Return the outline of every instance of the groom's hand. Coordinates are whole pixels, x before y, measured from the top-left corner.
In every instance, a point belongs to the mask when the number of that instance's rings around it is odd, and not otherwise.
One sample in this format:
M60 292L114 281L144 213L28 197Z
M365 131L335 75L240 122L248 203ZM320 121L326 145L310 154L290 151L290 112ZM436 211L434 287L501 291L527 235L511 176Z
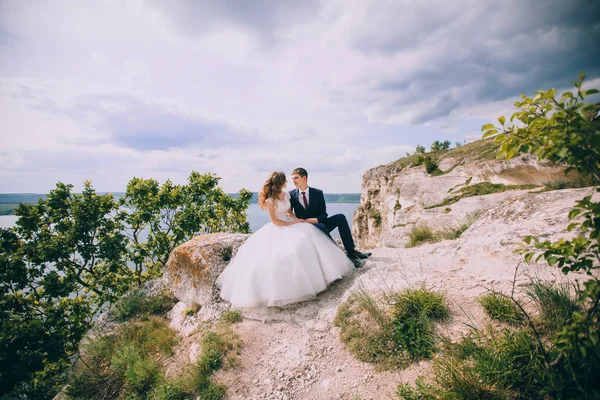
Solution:
M311 223L312 224L317 224L319 222L317 218L309 218L304 221Z

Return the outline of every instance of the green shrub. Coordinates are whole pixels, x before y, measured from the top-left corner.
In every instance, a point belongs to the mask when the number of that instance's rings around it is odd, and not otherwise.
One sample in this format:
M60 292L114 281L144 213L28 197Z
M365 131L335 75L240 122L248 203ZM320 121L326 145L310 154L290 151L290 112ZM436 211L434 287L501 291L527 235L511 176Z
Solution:
M68 393L72 398L113 398L139 395L149 392L155 383L163 379L162 368L156 357L157 354L172 355L171 348L179 342L174 331L169 327L166 322L155 317L151 317L145 321L130 321L122 325L112 334L98 336L83 346L81 359L76 363Z
M418 166L423 165L427 158L427 157L421 154L419 154L415 156L413 162L412 162L414 166Z
M524 317L522 313L510 298L497 292L492 291L480 297L478 301L484 308L489 317L494 320L514 325L522 322Z
M430 157L426 157L424 161L425 166L427 173L434 176L441 175L445 172L439 170L437 161L433 159Z
M115 304L114 309L115 314L118 321L125 321L137 317L142 317L146 318L151 315L163 314L170 310L176 304L177 300L170 292L166 290L154 296L148 297L143 295L138 289L123 297L120 301Z

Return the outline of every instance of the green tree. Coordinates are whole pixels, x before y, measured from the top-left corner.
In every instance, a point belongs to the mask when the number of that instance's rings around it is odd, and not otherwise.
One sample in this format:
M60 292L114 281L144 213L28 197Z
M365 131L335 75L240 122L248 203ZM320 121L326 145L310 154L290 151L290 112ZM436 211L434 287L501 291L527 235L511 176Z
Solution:
M425 154L426 150L424 146L418 144L416 147L415 152L415 154L419 155L421 154Z
M451 144L451 142L447 140L443 142L437 140L433 142L431 146L431 151L434 152L443 150L447 150L450 148Z
M187 185L173 185L169 180L161 186L155 181L135 178L128 184L125 196L118 201L110 194L97 194L88 181L81 194L72 193L72 186L61 183L44 199L40 199L37 204L20 204L15 211L18 218L15 228L0 230L0 398L44 399L52 397L64 382L69 363L68 358L76 352L79 342L100 310L113 304L129 289L159 275L172 249L195 234L222 231L249 232L246 211L252 194L243 188L234 200L218 186L219 177L192 172Z
M525 237L525 247L524 251L526 261L544 259L551 266L559 267L564 274L578 271L586 273L589 277L582 288L578 290L578 294L587 306L584 312L575 312L571 321L552 338L552 349L544 354L553 355L553 360L547 360L548 368L561 368L570 376L574 397L585 398L596 398L599 394L596 381L600 373L600 279L597 272L600 267L600 203L592 201L592 196L587 196L576 203L568 216L572 221L567 230L576 232L577 236L570 240L562 239L552 242L529 236ZM521 101L515 103L518 111L511 116L510 122L517 120L518 124L507 124L504 116L498 117L499 127L489 124L482 126L483 138L493 136L500 147L499 155L508 159L522 152L530 152L540 158L567 164L567 173L573 169L584 175L592 177L597 185L600 181L600 122L597 117L600 106L584 102L587 97L598 93L598 89L581 90L585 76L582 72L573 92L566 92L557 100L555 89L535 92L533 99L521 94ZM595 190L600 193L600 186Z
M128 184L125 195L119 202L123 210L119 215L119 220L125 225L128 238L128 256L134 266L136 280L140 283L151 277L158 276L166 263L171 252L175 247L199 234L225 231L247 233L251 230L246 219L246 213L252 193L243 189L235 199L228 195L218 186L219 178L212 174L200 174L193 171L188 180L188 185L175 185L169 180L161 186L156 180L150 179L133 178ZM146 233L147 237L141 237L142 233Z

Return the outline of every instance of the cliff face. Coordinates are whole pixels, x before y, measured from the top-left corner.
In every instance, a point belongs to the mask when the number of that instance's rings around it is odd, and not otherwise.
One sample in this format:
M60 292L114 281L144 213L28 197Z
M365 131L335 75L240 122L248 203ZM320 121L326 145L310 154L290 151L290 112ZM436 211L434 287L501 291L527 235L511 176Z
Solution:
M435 230L453 228L475 215L509 199L531 191L538 191L544 183L574 179L564 175L564 167L546 162L539 162L535 156L525 155L506 161L493 159L497 148L490 140L477 142L444 152L431 153L430 157L438 163L438 168L430 175L424 165L415 166L415 156L404 158L392 163L368 170L363 177L361 201L353 222L353 234L361 246L369 248L378 246L399 247L406 245L408 233L417 225L427 225ZM488 194L460 198L465 190L478 194L481 187L482 193L495 192ZM501 184L507 187L495 185L490 184Z

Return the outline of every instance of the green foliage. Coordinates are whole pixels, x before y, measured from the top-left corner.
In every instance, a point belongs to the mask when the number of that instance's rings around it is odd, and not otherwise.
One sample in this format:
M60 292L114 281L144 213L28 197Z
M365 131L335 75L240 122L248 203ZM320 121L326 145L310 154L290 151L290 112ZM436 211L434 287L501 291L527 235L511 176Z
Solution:
M374 209L371 209L371 210L369 215L371 219L373 219L375 228L376 227L380 227L382 222L382 218L380 212Z
M491 328L485 332L475 330L473 335L456 344L448 343L441 357L435 360L435 381L433 385L402 388L411 398L496 399L530 398L557 399L600 399L600 386L597 378L600 374L600 286L597 271L600 266L600 206L588 196L578 202L568 216L572 222L568 229L578 234L572 240L545 241L529 236L525 237L524 255L526 262L543 259L551 266L557 267L564 273L581 272L588 275L588 279L573 298L566 286L554 286L535 282L526 291L538 307L540 323L534 324L526 314L528 325L517 330L495 331ZM494 141L500 145L500 155L510 158L522 152L530 152L542 159L565 163L596 184L600 183L599 173L600 132L596 115L599 106L582 102L588 96L599 92L595 89L586 91L580 90L584 77L582 73L574 93L565 93L559 100L555 100L556 90L538 91L532 99L522 95L522 101L515 104L519 110L510 118L510 122L518 120L517 124L507 126L505 117L498 118L501 128L488 124L483 126L484 137L495 136ZM496 297L490 304L499 303ZM503 308L495 304L494 310Z
M242 321L242 316L240 311L238 310L226 310L221 316L221 320L227 323L237 323Z
M426 157L424 161L425 166L427 173L435 175L438 175L443 172L438 169L438 163L430 157Z
M127 251L129 258L134 265L135 275L140 282L160 274L172 250L182 243L199 234L225 231L246 233L250 231L246 216L246 212L252 193L242 189L238 198L233 198L225 193L218 185L219 178L212 174L200 174L192 171L187 185L174 185L169 179L162 186L154 179L133 178L128 184L125 194L119 201L122 210L119 214L119 219L127 229L129 240ZM149 232L144 241L140 235L143 231Z
M544 185L546 191L556 190L560 190L572 188L581 188L593 186L595 185L593 178L584 176L578 176L577 178L560 180L549 182L545 182Z
M577 312L581 311L580 301L570 293L570 286L567 284L550 284L536 280L527 289L526 293L535 303L539 311L540 321L544 328L553 332L557 331L572 321L573 315Z
M427 225L422 224L414 226L409 235L409 240L405 246L406 248L415 247L421 245L421 244L434 242L439 240L432 228Z
M430 358L435 350L436 338L434 331L435 322L446 318L448 314L444 296L423 288L388 295L383 298L388 306L384 306L364 292L356 293L346 302L339 307L334 324L341 327L341 339L346 345L360 360L377 364L379 368L404 368L414 361Z
M178 341L175 331L171 329L165 321L156 317L152 317L145 321L134 321L128 322L118 327L115 332L98 336L82 347L82 356L75 365L72 378L68 391L69 396L76 399L105 398L113 398L135 396L143 396L151 390L154 385L164 379L163 369L157 355L167 356L173 354L171 349Z
M443 142L437 140L433 142L431 146L431 151L434 152L445 150L447 150L450 148L451 144L451 142L447 140Z
M197 313L200 309L200 306L196 304L192 306L185 309L184 311L184 315L187 316L191 316L197 314Z
M411 360L426 359L431 357L435 349L434 321L439 321L447 318L449 314L444 295L423 288L406 290L390 297L393 302L392 335L394 345L407 352Z
M529 184L525 185L513 185L495 184L487 182L483 182L464 187L457 191L456 195L447 198L441 203L425 207L427 209L449 205L458 202L460 199L468 197L479 196L495 193L503 192L509 190L524 190L536 188L539 186Z
M574 272L584 272L591 277L577 293L580 301L587 306L581 311L573 312L571 320L552 337L552 351L558 353L550 365L557 370L567 370L570 378L567 386L571 391L571 396L576 394L581 397L600 397L600 390L592 377L600 374L600 281L596 272L600 267L600 203L592 201L592 196L586 196L575 205L567 217L572 221L567 230L576 232L577 236L570 240L560 239L554 242L528 236L524 238L525 245L523 251L526 262L543 259L551 266L558 267L565 275ZM588 96L599 93L597 89L581 90L585 75L581 72L579 81L575 83L575 92L566 92L557 101L555 89L536 92L533 98L521 97L522 101L514 104L520 110L511 116L510 121L519 120L520 124L506 125L504 116L499 118L501 129L489 124L483 126L484 136L494 136L501 149L500 155L510 158L521 152L530 152L540 158L568 164L565 174L574 169L581 175L593 179L596 185L600 182L600 128L597 116L599 106L583 102Z
M459 141L456 141L455 144L455 148L457 148L463 145L463 143Z
M406 383L401 383L398 387L398 391L397 393L400 398L406 400L435 400L437 399L435 387L429 384L425 383L423 377L421 376L416 379L414 389L410 384Z
M395 205L394 206L394 210L397 211L401 209L402 208L399 197L396 201Z
M126 295L116 303L113 309L114 312L118 321L125 321L137 317L147 318L151 315L163 314L171 309L176 304L177 300L169 291L164 291L156 295L150 297L146 296L137 289Z
M424 146L420 145L417 145L415 149L415 154L419 155L420 154L425 154L426 150Z
M423 165L427 157L422 154L417 154L413 159L412 163L414 166L418 166Z
M118 201L110 194L97 194L88 181L81 194L72 193L73 186L60 183L44 198L39 198L36 204L20 204L15 211L18 219L14 228L0 230L0 358L0 375L2 379L0 395L23 396L34 399L51 397L65 380L66 358L76 352L78 343L99 311L114 304L131 288L159 275L172 249L197 234L220 231L249 232L245 212L252 193L242 190L235 199L223 192L215 175L192 172L186 185L174 185L168 180L163 186L152 180L134 178L128 185L126 194ZM122 304L116 312L122 315L136 315L134 302ZM139 311L150 314L161 309L159 304L144 304L155 310Z
M225 393L225 388L215 383L211 378L212 374L224 365L231 366L235 366L235 359L234 355L241 346L239 339L227 324L219 326L217 330L208 332L204 334L201 342L201 350L199 359L197 361L190 379L190 384L196 391L199 395L199 399L213 400L218 400L224 397Z
M504 117L497 118L501 127L496 127L492 124L486 124L482 128L484 138L494 136L494 141L500 145L499 155L509 159L522 152L530 152L540 158L559 163L567 163L569 167L566 172L575 169L583 175L594 177L596 183L600 183L600 130L595 115L598 111L598 105L583 102L587 97L598 93L598 89L591 89L586 91L581 89L585 75L581 72L579 81L575 83L576 92L565 92L558 101L555 97L557 93L556 89L538 90L532 99L521 94L521 100L514 104L518 110L510 118L510 122L520 121L519 123L507 124Z
M524 317L520 310L510 298L500 293L492 291L482 296L478 299L479 303L483 306L486 312L491 319L514 325L518 325L523 321Z

